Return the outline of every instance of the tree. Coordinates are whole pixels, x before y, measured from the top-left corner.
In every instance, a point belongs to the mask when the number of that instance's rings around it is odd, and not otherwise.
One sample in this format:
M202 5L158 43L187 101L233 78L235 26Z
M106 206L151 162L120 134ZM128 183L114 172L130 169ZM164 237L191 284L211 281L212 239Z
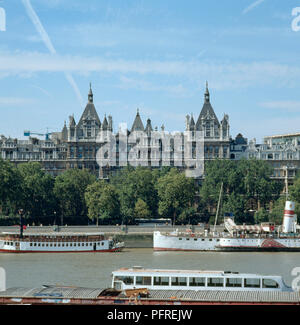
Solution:
M13 166L13 164L0 158L0 215L5 209L5 212L11 212L15 213L19 207L21 196L22 190L21 186L22 182L22 178L20 174L18 169Z
M87 170L73 169L69 169L55 178L54 191L58 204L61 216L87 216L87 209L84 196L87 186L95 182L97 178Z
M256 212L254 216L254 220L256 224L260 224L260 223L269 221L269 215L268 210L267 212L265 208L262 208L257 211Z
M200 191L200 195L202 204L212 207L216 207L218 199L221 183L223 183L223 193L222 200L223 212L234 212L237 222L253 222L253 217L249 212L252 208L252 204L255 204L255 208L259 207L266 208L269 202L278 198L282 187L276 182L271 179L272 169L267 162L254 159L247 160L243 159L239 161L217 160L212 161L207 164L205 172L205 178Z
M137 218L148 218L150 216L150 212L148 208L147 203L142 200L143 199L138 198L137 202L136 202L134 210L135 216Z
M125 168L116 175L112 177L111 182L115 187L118 193L120 199L121 213L123 217L125 223L126 223L133 219L135 215L135 206L138 200L139 199L143 200L147 205L149 211L151 215L155 216L157 212L157 191L155 187L155 182L158 176L153 177L153 173L149 168L139 167L135 169L128 167L130 168Z
M54 211L55 207L55 200L53 192L54 182L53 177L42 170L42 166L37 162L28 162L30 163L25 163L18 166L18 169L22 178L22 185L21 206L24 210L25 213L32 217L37 218L41 216L45 216L52 215Z
M275 201L272 209L270 212L269 220L270 222L274 222L276 224L282 224L284 214L284 210L286 199L285 197L281 197Z
M88 218L92 219L96 218L98 223L99 218L106 222L112 222L119 221L120 213L120 205L118 196L114 186L109 184L102 180L103 181L97 181L87 187L85 194L85 198L88 210Z
M185 209L192 206L194 202L196 189L194 179L187 178L184 173L177 172L177 169L173 169L164 176L160 177L157 182L157 187L159 200L158 209L160 215L165 216L173 216L173 224L175 224L177 216Z

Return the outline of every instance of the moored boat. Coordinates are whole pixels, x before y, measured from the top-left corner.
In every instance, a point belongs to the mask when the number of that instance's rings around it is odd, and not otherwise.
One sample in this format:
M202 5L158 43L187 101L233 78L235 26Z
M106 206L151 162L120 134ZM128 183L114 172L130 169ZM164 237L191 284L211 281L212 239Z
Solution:
M285 284L283 278L277 275L265 275L242 273L226 271L189 270L146 269L142 267L134 267L130 268L122 268L112 272L112 287L116 290L146 289L151 290L171 290L216 291L293 291L293 289Z
M19 253L52 253L83 252L113 252L122 250L124 246L124 242L118 242L111 238L106 239L103 233L81 233L59 232L41 233L19 234L12 232L4 232L0 234L0 252Z
M156 230L153 234L153 249L157 251L161 250L170 251L174 250L177 251L183 250L184 251L300 251L300 240L299 227L297 224L297 217L294 212L295 208L295 203L291 201L286 201L282 225L276 227L273 223L263 223L259 225L236 225L233 217L228 216L224 218L224 224L225 228L222 233L213 232L209 233L205 231L202 233L195 233L190 231L184 232L175 231L168 233L162 233Z

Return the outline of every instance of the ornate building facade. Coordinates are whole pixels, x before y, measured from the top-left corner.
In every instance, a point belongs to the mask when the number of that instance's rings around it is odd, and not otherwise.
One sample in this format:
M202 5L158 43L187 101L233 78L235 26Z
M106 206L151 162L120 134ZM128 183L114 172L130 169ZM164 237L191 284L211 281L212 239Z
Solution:
M100 178L108 178L110 174L129 164L135 166L146 166L154 168L159 168L163 166L175 166L182 170L191 171L198 169L199 173L190 174L196 178L202 178L205 162L214 159L229 159L234 160L255 158L265 160L274 167L274 179L292 179L300 166L300 134L295 134L266 137L263 144L256 144L255 139L250 142L239 133L234 140L230 135L229 116L225 114L220 122L217 117L211 104L209 89L207 83L204 95L204 103L196 121L192 114L186 116L185 131L171 134L165 130L163 125L160 130L153 128L149 118L144 125L138 109L130 130L113 130L113 120L111 116L104 116L102 122L99 117L94 104L94 97L91 86L88 95L88 102L77 124L74 117L70 115L68 125L66 121L61 132L52 133L50 137L43 140L30 136L28 140L20 140L0 136L0 158L9 160L17 165L29 161L38 161L46 171L55 176L70 168L88 169Z

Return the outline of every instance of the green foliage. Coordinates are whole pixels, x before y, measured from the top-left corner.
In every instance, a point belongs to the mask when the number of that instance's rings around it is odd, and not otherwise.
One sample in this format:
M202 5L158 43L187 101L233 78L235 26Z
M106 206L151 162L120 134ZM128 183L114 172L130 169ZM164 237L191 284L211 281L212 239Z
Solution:
M135 205L134 212L136 218L146 218L150 217L150 212L149 210L146 202L139 198L138 199Z
M178 218L177 222L180 224L196 224L197 222L197 210L193 207L188 207L183 210L178 217Z
M192 178L187 178L184 173L180 173L177 169L171 169L168 173L158 179L156 187L157 187L159 200L159 206L158 211L161 216L173 216L173 224L175 224L177 216L185 209L192 206L194 202L196 189L195 183Z
M283 219L285 203L286 201L286 197L280 197L279 199L275 201L272 209L269 216L269 220L270 222L274 222L276 224L281 224Z
M125 168L116 175L112 177L111 182L115 187L119 196L121 209L121 213L124 219L124 223L127 220L133 220L135 213L135 206L139 198L146 203L151 216L156 216L157 212L157 203L158 199L157 195L157 191L155 187L155 181L158 176L156 173L154 178L153 176L153 172L147 168L139 167L135 169L131 168Z
M109 184L102 180L93 183L88 186L85 193L85 199L88 210L88 217L91 219L97 218L97 223L99 218L105 223L111 221L118 222L120 219L120 205L118 196L114 186Z
M256 202L256 205L260 204L265 209L270 201L278 198L282 187L277 182L270 179L272 173L272 169L268 163L264 161L253 159L248 160L244 159L239 161L219 160L215 160L208 163L205 170L205 178L202 186L200 192L201 199L203 204L209 206L216 206L218 200L221 183L223 183L222 212L234 212L237 222L253 222L253 218L249 212L251 206L250 202Z
M53 192L54 180L52 176L46 173L42 170L42 166L36 162L31 162L29 163L25 163L18 166L19 171L22 178L22 192L20 201L21 201L20 205L27 215L34 217L39 217L43 216L52 215L55 208L55 200Z
M65 216L82 216L87 215L87 209L84 196L86 190L88 186L96 181L96 177L91 174L88 170L70 169L56 177L54 187L54 192L56 199L58 203L59 213Z
M260 224L260 223L269 221L270 218L269 213L266 209L262 208L257 211L256 212L254 216L254 220L256 224Z
M13 164L0 158L0 214L3 213L7 214L12 212L15 213L20 205L21 201L22 188L21 187L22 182L22 178L18 170L14 166Z

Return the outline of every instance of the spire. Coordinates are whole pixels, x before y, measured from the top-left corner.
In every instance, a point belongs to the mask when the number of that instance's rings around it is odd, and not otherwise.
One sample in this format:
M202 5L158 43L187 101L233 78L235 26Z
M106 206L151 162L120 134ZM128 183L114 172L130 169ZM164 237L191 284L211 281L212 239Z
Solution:
M88 96L88 102L93 103L93 94L91 86L91 82L90 84L90 88Z
M133 131L144 131L144 127L139 113L139 109L137 109L137 113L131 129L131 133Z
M204 95L205 99L205 103L206 101L208 103L210 100L210 96L208 88L208 83L206 80L206 90Z
M106 113L102 124L102 129L103 131L107 131L108 127L108 122L106 117Z

